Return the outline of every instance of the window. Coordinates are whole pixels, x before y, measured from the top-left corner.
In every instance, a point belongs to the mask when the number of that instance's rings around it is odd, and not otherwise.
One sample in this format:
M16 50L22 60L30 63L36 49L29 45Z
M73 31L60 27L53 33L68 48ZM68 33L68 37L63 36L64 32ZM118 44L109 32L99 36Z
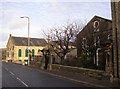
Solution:
M112 35L110 34L108 34L107 38L108 40L112 39Z
M32 57L34 57L34 49L32 49Z
M96 37L94 37L94 46L98 45L96 43Z
M12 52L12 57L14 57L14 52Z
M93 25L94 29L94 32L99 32L100 31L99 26L99 21L94 21Z
M29 43L32 43L30 44L34 46L34 44L32 41Z
M100 47L100 37L98 35L97 39L97 43Z
M37 44L40 45L40 43L41 42L37 41Z
M94 28L98 28L99 26L99 21L94 21L93 26Z
M26 49L25 52L25 57L28 57L28 49Z
M23 40L22 41L22 42L24 45L28 44Z
M14 45L13 48L12 50L14 50Z
M42 51L40 50L39 48L38 53Z
M84 38L82 40L82 49L83 53L87 55L88 53L87 54L88 50L88 47L87 40L88 39Z
M22 50L20 48L18 51L18 57L21 57L22 56L21 52L22 54Z
M85 38L83 38L82 43L82 47L83 49L87 48L87 39Z
M101 30L99 28L95 31L99 32Z
M9 52L7 52L7 57L9 57Z

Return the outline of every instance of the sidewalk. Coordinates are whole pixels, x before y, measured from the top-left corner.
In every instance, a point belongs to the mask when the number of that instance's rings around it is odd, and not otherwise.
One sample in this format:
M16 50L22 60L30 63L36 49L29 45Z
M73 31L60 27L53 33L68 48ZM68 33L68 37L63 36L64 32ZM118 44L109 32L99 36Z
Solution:
M91 87L100 87L111 88L109 89L116 88L114 89L119 88L120 88L120 85L118 84L112 83L108 80L103 80L102 78L102 80L91 77L86 75L80 74L69 72L62 71L52 70L46 70L38 68L34 66L35 67L31 66L30 67L39 69L39 70L47 73L51 75L63 78L74 81L80 83L86 84Z
M91 77L90 77L86 75L82 75L78 74L80 75L77 74L65 72L59 71L50 70L52 71L48 70L41 70L43 71L51 73L59 76L63 76L63 78L65 78L76 81L78 82L87 84L91 86L92 87L106 87L115 88L120 87L120 85L111 83L109 80L101 80Z
M41 69L37 67L33 66L25 66L27 67L39 69L39 70L47 73L51 75L63 78L73 81L80 83L86 84L87 85L91 87L104 87L105 89L108 88L112 89L114 88L117 89L115 88L120 89L120 84L111 83L109 80L102 80L91 77L86 75L80 74L69 72L54 70L47 70Z

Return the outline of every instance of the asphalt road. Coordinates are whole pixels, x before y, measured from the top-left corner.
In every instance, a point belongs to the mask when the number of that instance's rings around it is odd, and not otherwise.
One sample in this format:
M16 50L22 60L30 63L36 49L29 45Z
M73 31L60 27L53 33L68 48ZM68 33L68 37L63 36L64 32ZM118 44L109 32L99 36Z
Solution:
M80 83L70 80L69 80L55 76L43 71L36 69L27 67L27 66L20 65L11 63L7 63L3 62L2 65L2 87L87 87L89 86L81 83Z

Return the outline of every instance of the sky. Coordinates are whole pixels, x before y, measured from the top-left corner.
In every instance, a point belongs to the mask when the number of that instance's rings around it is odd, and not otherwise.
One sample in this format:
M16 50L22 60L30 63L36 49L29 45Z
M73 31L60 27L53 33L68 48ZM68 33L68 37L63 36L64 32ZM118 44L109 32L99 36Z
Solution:
M0 41L0 48L5 48L9 37L9 34L12 34L12 36L28 37L28 30L27 26L28 20L27 18L21 18L19 17L28 16L30 19L30 37L37 38L45 38L43 31L46 33L48 32L48 29L59 26L63 26L64 25L68 22L74 22L74 21L86 23L86 24L96 15L107 19L111 19L111 9L110 0L97 0L97 2L94 0L53 0L0 0Z

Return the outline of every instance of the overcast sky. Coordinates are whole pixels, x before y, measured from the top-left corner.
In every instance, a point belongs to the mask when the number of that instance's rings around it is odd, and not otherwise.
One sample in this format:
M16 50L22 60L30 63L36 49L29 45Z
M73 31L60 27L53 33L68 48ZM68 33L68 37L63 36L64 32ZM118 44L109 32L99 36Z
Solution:
M28 33L27 26L27 19L23 18L19 18L22 16L28 16L30 19L30 35L31 37L40 38L44 38L43 31L43 29L46 33L48 29L53 27L65 25L69 20L69 22L76 21L82 21L87 23L91 19L96 15L100 16L104 18L111 19L111 6L109 0L98 0L97 2L94 0L89 1L89 0L49 0L19 0L21 1L15 0L1 0L0 3L0 39L0 48L2 47L6 47L7 42L9 37L9 34L11 34L14 36L27 37Z

